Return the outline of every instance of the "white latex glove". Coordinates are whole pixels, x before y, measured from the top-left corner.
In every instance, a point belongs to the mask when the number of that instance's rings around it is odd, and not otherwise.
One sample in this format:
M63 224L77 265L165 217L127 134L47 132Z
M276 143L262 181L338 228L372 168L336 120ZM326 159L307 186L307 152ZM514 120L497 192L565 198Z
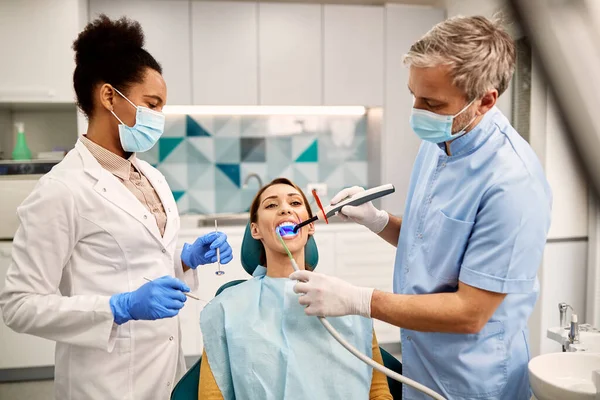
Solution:
M369 318L371 314L371 300L374 289L354 286L338 278L305 270L301 270L291 274L289 278L300 281L293 287L296 293L302 294L299 298L299 304L306 306L305 313L308 315L330 317L349 315L358 315Z
M389 221L389 214L385 211L377 209L371 202L368 202L359 206L344 206L337 215L344 220L348 220L349 219L366 227L376 234L380 233L387 225ZM365 189L357 186L355 186L341 191L332 198L331 204L334 205L347 198L357 193L365 191Z

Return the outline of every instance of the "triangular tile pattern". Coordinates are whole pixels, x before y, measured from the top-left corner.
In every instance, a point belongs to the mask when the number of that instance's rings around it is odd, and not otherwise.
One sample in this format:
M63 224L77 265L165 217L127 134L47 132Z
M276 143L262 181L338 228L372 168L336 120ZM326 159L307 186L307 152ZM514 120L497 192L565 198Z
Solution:
M263 138L241 138L241 162L266 162L266 140Z
M219 116L214 118L214 127L213 131L215 137L240 137L241 133L241 116Z
M186 151L187 151L186 157L187 155L187 162L190 164L210 164L211 162L202 152L198 150L196 146L192 145L188 140Z
M262 116L242 116L240 125L241 135L243 137L265 137L269 136L268 117Z
M305 191L306 191L308 183L318 183L318 169L319 167L317 163L304 163L300 164L295 164L294 169L293 182Z
M189 197L185 193L178 199L177 200L177 207L180 214L189 212Z
M316 139L296 160L297 163L311 163L318 162L318 142Z
M165 119L165 123L164 132L162 137L186 137L186 120L189 116L181 115L168 115Z
M368 182L367 169L367 162L348 162L344 164L344 184L354 186L354 185L361 186L366 186Z
M173 195L176 202L187 192L184 191L172 191Z
M148 152L139 154L140 159L145 160L163 170L176 198L180 212L237 212L247 210L258 186L253 180L246 189L240 187L242 180L251 172L258 173L266 183L275 178L287 177L305 189L308 183L325 182L331 197L343 187L355 185L366 186L368 166L367 159L368 150L366 118L353 119L354 133L351 141L346 140L337 144L333 142L332 132L328 127L327 116L318 124L305 122L306 133L286 136L284 131L276 132L283 125L270 123L274 117L224 116L209 116L191 115L187 116L168 116L165 127L165 133L157 145ZM352 130L351 126L344 128Z
M193 118L189 116L186 116L186 136L191 137L211 137L210 133L203 127Z
M171 189L171 190L182 191L187 190L188 186L188 164L184 163L178 164L161 164L159 167L160 172L164 175Z
M289 179L293 181L294 173L294 169L292 164L288 166L283 169L272 167L271 165L267 165L267 178L264 182L269 182L277 178L285 178Z
M214 139L211 137L191 137L187 139L188 147L193 147L202 154L208 163L215 163L215 150Z
M216 164L217 169L224 173L235 185L238 189L240 186L240 164Z
M158 143L159 147L159 162L164 161L171 152L178 146L183 142L183 138L179 137L175 138L170 138L160 138Z
M179 164L188 162L188 156L187 158L189 142L183 138L171 138L177 140L182 140L165 158L161 159L161 164Z
M242 190L229 190L225 189L223 190L217 190L216 195L216 213L231 212L242 212L248 208L248 204L242 204Z
M218 137L214 138L215 148L215 159L216 163L229 164L238 163L241 161L241 157L240 140L237 138L226 138Z
M214 164L188 164L188 189L205 190L210 190L216 187L215 182L215 168Z
M345 166L341 165L331 172L326 179L321 179L320 182L325 182L328 186L341 186L345 185L344 180L344 167Z
M261 178L263 185L268 183L269 181L267 177L267 163L253 163L255 162L247 163L240 163L240 175L242 182L251 174L257 174ZM249 182L247 188L256 191L260 188L259 184L256 178L251 178Z
M154 166L154 165L158 164L159 154L159 145L157 142L157 144L147 151L146 152L136 153L136 157L144 161L145 161Z
M226 173L216 166L214 172L215 176L215 190L218 192L224 190L234 191L239 189L239 186L234 183L229 177Z
M292 141L292 160L296 160L310 147L317 138L315 135L296 135L291 137Z
M215 200L216 192L212 190L189 190L187 193L190 199L190 206L196 208L204 210L204 213L216 213Z

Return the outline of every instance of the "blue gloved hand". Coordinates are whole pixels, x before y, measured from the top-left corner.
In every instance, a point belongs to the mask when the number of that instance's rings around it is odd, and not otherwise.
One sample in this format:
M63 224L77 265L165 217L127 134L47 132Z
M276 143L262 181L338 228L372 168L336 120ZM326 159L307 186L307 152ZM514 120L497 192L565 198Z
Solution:
M186 297L182 292L189 292L190 288L180 280L170 276L165 276L144 284L136 291L117 294L110 297L110 305L117 324L122 324L131 320L153 320L172 317L176 316L186 301Z
M213 232L198 238L193 244L184 244L181 255L181 260L188 266L194 269L199 265L203 265L217 262L217 255L216 248L220 249L220 260L221 264L227 264L233 259L231 247L227 241L227 236L221 232Z

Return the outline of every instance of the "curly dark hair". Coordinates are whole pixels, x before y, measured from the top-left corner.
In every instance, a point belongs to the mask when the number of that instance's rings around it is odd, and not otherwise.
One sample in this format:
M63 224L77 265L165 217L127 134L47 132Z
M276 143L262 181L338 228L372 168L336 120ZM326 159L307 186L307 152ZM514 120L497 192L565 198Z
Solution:
M103 14L88 24L74 42L72 47L75 52L76 67L73 75L74 87L78 106L89 118L93 111L93 90L98 83L109 83L122 92L127 93L131 84L142 82L147 68L153 69L162 75L162 69L159 63L144 48L144 35L141 25L136 21L123 17L117 20L112 20Z

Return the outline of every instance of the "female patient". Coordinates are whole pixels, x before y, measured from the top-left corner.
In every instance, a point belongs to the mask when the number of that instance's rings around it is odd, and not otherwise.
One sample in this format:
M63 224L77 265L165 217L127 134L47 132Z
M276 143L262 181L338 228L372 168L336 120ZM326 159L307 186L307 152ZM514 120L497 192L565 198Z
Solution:
M306 316L293 291L294 282L287 278L294 270L275 230L283 224L294 224L313 217L306 198L300 189L287 179L280 178L275 180L260 190L250 206L251 236L263 244L261 262L250 280L226 290L205 307L201 315L201 325L205 350L202 358L199 391L199 398L203 400L222 399L367 399L392 400L386 377L358 360L333 339L316 318ZM381 354L374 334L371 320L357 315L328 319L340 333L359 350L381 363ZM305 246L315 227L312 223L294 236L283 237L300 269L311 269L305 262Z

